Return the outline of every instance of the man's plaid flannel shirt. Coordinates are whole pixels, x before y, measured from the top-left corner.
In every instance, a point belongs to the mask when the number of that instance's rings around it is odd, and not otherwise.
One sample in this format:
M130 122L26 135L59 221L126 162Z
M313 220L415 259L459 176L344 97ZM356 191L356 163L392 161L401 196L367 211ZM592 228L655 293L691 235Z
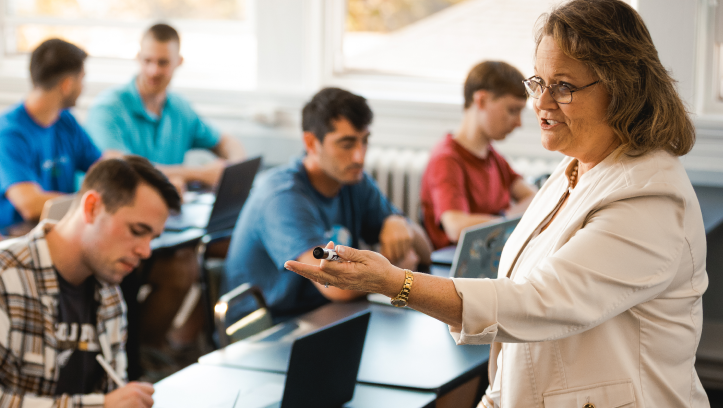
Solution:
M102 387L92 394L54 396L60 369L57 363L57 342L55 329L58 313L59 286L44 234L54 225L46 222L40 224L27 235L19 238L0 242L0 408L13 407L103 407L104 395L117 387L105 374ZM119 375L125 379L127 363L125 351L126 331L126 308L119 286L99 283L96 288L96 297L99 301L96 328L103 355Z

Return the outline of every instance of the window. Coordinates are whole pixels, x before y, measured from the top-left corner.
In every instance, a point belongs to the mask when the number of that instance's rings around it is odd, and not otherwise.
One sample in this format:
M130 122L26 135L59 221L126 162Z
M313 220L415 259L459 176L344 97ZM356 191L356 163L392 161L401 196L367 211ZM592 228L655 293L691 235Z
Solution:
M719 42L716 45L716 49L718 56L718 71L717 76L718 82L717 80L718 89L717 98L719 102L723 102L723 69L720 68L723 67L723 43Z
M6 59L23 58L45 39L56 37L75 43L87 51L92 58L88 65L89 79L93 74L93 64L103 66L101 76L106 76L115 71L120 76L126 77L136 69L131 61L137 53L139 40L143 30L155 22L164 21L174 26L181 35L181 52L184 57L184 64L178 72L178 79L185 85L211 85L222 80L224 88L251 88L255 81L255 59L256 51L255 36L251 27L249 8L250 0L9 0L4 0L3 30L4 34L2 42L3 54Z
M341 50L342 57L336 60L344 61L336 67L336 74L369 73L416 77L461 83L472 66L483 60L504 60L514 65L525 74L532 74L534 46L534 25L539 16L550 8L558 0L512 0L503 2L492 0L347 0L347 10L346 23Z
M704 1L699 4L699 30L698 35L699 39L698 58L697 64L698 68L698 81L696 103L698 113L705 115L723 115L723 6L720 2Z
M717 10L715 14L714 46L718 57L716 81L717 95L718 102L723 102L723 6L719 1L716 6Z

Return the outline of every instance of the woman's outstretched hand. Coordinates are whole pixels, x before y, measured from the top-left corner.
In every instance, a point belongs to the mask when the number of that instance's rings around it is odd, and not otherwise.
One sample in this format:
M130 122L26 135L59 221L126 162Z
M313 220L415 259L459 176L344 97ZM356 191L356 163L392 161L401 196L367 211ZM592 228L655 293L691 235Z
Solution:
M363 251L340 245L335 247L333 242L328 242L326 249L335 249L339 256L344 262L322 260L319 266L306 264L291 260L285 263L286 268L313 281L323 285L328 284L339 288L374 293L381 293L390 297L396 296L404 281L404 271L394 266L383 255L370 251Z

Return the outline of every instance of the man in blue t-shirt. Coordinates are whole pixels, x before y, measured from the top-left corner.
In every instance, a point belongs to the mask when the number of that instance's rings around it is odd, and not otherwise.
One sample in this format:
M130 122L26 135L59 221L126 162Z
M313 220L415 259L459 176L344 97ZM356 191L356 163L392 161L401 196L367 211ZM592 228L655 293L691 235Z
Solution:
M206 123L180 95L167 91L175 70L184 62L180 52L180 36L174 28L165 24L156 24L148 29L142 37L138 57L140 72L130 82L100 95L89 110L85 127L97 145L103 150L112 149L128 154L140 155L152 161L180 189L189 182L200 182L212 186L218 182L225 166L224 160L239 161L245 156L242 146L235 138L221 133ZM183 164L185 152L193 148L208 149L220 158L204 166L187 166Z
M33 51L30 64L30 72L33 88L25 101L20 103L0 116L0 229L24 221L37 221L46 201L57 196L76 191L76 172L86 172L102 155L67 108L73 107L82 90L86 53L75 45L58 39L52 39L44 42Z
M330 301L347 301L365 294L319 285L285 269L283 264L291 258L306 263L320 263L313 257L312 249L330 242L357 247L362 240L369 245L380 244L380 252L393 262L413 269L418 260L429 263L430 247L421 228L409 222L384 196L363 168L372 114L364 98L337 88L326 88L317 93L304 108L302 114L303 139L307 155L285 166L271 170L256 183L239 217L229 248L224 289L229 290L248 282L261 288L274 318L278 320L303 313ZM240 302L229 314L230 319L239 318L255 308L252 301Z

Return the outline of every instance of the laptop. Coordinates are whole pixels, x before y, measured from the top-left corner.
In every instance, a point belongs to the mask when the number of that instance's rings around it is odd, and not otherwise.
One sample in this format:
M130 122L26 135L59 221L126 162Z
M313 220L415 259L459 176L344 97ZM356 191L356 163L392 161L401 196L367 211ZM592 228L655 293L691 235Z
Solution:
M233 228L251 189L256 174L261 164L261 157L256 157L243 162L229 165L225 168L215 194L215 200L212 205L197 200L183 203L181 213L169 216L165 225L165 231L183 231L190 228L205 228L207 233L211 233Z
M284 348L291 347L284 386L272 383L259 385L252 388L240 391L233 408L337 408L352 400L362 356L363 348L370 317L370 311L364 311L298 338L290 344L278 343L279 348L269 347L283 354Z
M469 227L463 230L456 249L449 276L456 278L488 278L493 279L497 278L501 253L507 240L519 222L521 217L493 223L487 223L477 226Z

